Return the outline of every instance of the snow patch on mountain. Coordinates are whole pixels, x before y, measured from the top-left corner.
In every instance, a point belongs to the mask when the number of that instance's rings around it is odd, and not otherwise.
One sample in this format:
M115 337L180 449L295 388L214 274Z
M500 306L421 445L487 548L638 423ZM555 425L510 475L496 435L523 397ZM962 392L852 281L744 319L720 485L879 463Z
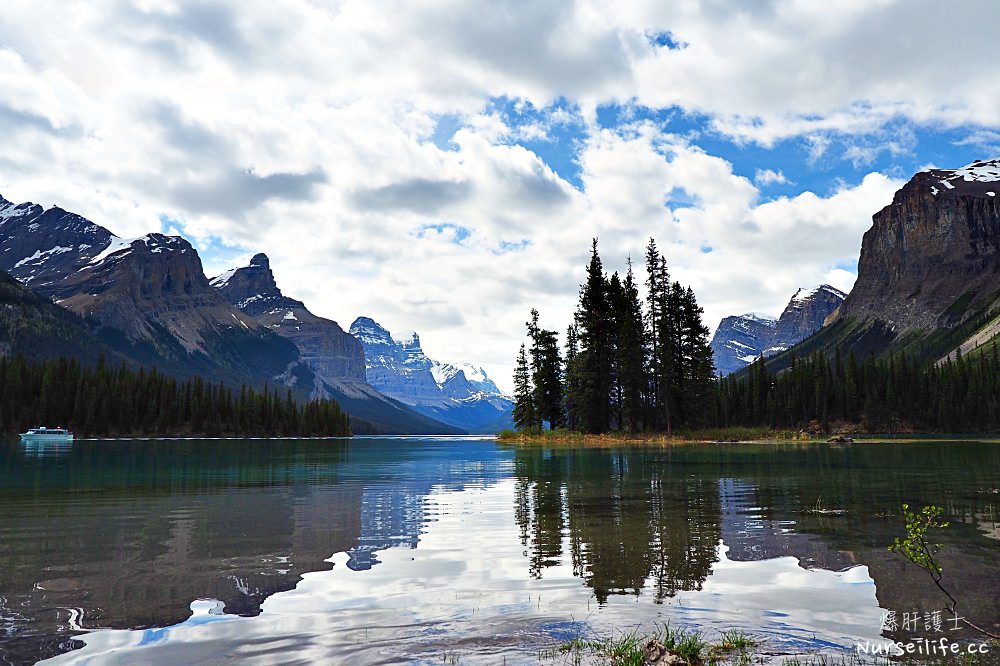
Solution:
M17 268L27 264L34 263L48 255L59 254L73 250L73 247L66 247L58 245L46 251L37 250L33 255L24 258L15 263L14 268Z
M1000 182L1000 158L985 160L979 160L958 169L930 169L917 175L924 184L931 184L931 194L936 197L940 194L965 194L995 196L995 193L986 190L990 183ZM945 189L939 189L937 185L941 186Z
M218 289L225 287L234 274L240 269L238 268L232 268L215 277L210 279L210 285Z

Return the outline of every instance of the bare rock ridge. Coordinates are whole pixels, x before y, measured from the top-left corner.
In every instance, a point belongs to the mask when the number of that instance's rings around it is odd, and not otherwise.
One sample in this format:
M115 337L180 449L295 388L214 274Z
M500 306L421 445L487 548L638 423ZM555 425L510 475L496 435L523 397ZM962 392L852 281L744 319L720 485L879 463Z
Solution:
M228 302L260 324L295 343L305 361L321 379L332 384L348 382L365 382L365 366L364 351L356 339L341 328L335 321L317 316L310 312L302 302L283 295L276 283L266 254L256 254L247 267L232 269L212 279L210 283Z
M809 337L821 329L826 321L844 301L845 294L832 286L824 284L814 288L797 290L779 317L775 318L753 313L723 318L711 341L717 373L724 376L742 369L761 356L768 357L781 353Z
M233 268L209 280L210 285L229 303L258 324L293 343L299 351L301 361L314 374L312 396L335 398L352 416L365 419L373 424L377 433L399 433L458 434L462 430L432 419L381 393L366 381L365 356L361 344L334 321L313 314L301 301L285 296L278 287L267 256L261 252L253 257L248 266ZM355 424L355 431L362 430Z
M856 286L842 308L839 316L882 321L898 333L956 327L974 315L977 310L988 309L997 302L1000 285L1000 159L975 162L956 170L935 169L918 173L896 193L891 203L873 216L873 226L864 234Z
M792 347L820 330L827 318L839 308L846 298L845 293L827 284L824 284L814 288L797 290L780 316L768 346L764 351L764 356L771 356Z
M716 373L724 376L737 371L751 363L769 347L778 321L774 317L752 313L724 317L716 330L710 343L713 353Z
M352 324L350 330L364 348L367 378L370 383L380 391L437 420L474 432L492 432L509 426L513 404L510 397L501 392L481 368L468 364L443 364L428 358L422 349L419 336L414 332L407 332L396 337L392 336L389 331L369 317L359 317Z

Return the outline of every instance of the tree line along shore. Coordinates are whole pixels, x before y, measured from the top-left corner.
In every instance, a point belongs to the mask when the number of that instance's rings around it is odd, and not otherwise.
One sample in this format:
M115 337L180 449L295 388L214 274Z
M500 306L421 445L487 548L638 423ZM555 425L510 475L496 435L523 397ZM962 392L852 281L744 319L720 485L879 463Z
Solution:
M721 379L715 375L708 335L694 291L671 279L665 259L651 238L645 251L645 298L640 300L637 280L630 261L624 276L605 273L595 238L574 317L560 346L557 332L540 327L537 309L526 324L527 340L518 354L514 376L515 400L513 418L517 431L501 433L501 439L589 440L704 441L814 438L830 432L908 434L926 433L983 434L1000 432L1000 349L994 345L940 361L891 352L859 358L853 353L814 351L803 358L792 358L786 369L772 373L762 357L740 372Z

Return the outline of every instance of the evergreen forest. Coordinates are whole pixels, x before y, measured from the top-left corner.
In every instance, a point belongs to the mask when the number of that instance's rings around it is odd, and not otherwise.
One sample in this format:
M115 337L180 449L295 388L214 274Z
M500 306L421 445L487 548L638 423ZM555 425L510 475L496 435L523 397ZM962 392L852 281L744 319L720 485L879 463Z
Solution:
M110 366L102 357L94 366L85 366L75 359L62 358L30 363L21 357L0 357L0 432L13 433L40 425L69 428L78 436L350 436L348 416L334 400L295 401L291 392L266 387L259 389L243 385L237 393L223 384L209 383L198 377L181 381L154 369L132 369L125 364Z

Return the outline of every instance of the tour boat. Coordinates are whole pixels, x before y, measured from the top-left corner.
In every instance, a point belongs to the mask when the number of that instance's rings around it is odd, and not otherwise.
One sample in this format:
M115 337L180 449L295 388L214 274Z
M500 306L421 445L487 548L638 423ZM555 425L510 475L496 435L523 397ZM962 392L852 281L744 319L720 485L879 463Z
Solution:
M29 429L27 432L19 434L22 441L31 441L35 442L44 441L69 441L74 439L73 433L66 429L60 428L37 427Z

